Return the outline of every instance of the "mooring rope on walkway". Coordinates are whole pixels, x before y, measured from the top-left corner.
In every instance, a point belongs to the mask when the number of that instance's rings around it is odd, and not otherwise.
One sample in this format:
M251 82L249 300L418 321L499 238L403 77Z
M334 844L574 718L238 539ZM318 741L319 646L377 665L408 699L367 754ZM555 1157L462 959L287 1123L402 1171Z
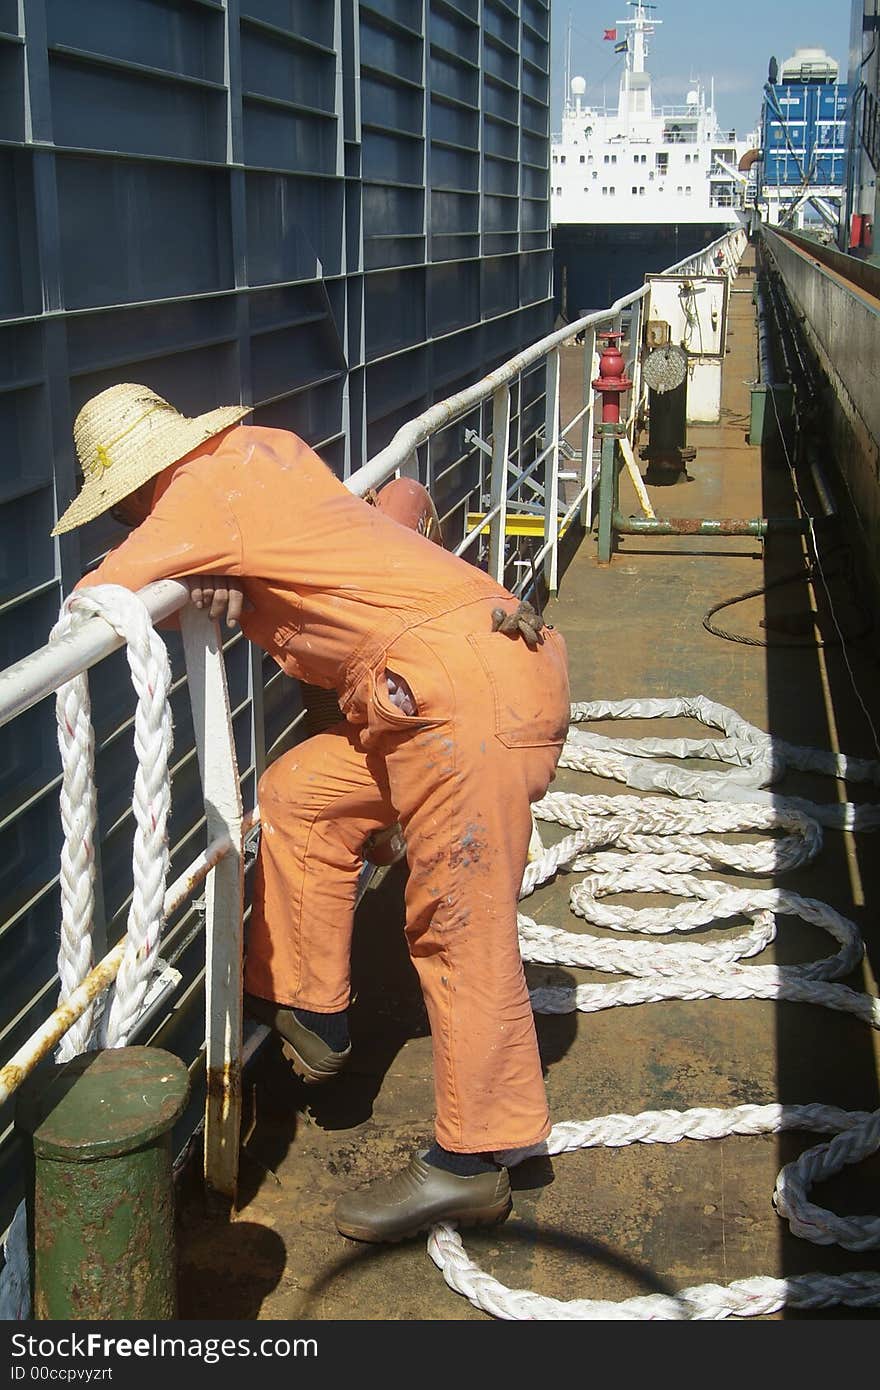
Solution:
M677 796L711 801L740 802L798 809L824 825L839 829L872 830L880 828L880 804L839 803L822 805L797 797L784 797L762 790L778 781L788 768L816 772L846 780L880 784L880 762L792 744L757 729L730 708L701 696L680 698L585 702L572 704L572 725L595 720L690 717L725 733L725 739L616 739L571 727L559 765L620 781L637 790L664 791ZM700 758L729 764L725 774L678 768L653 760L658 757L679 759Z
M666 999L749 998L805 1001L849 1013L880 1029L880 1000L832 981L850 973L863 958L864 943L856 925L826 904L780 889L744 889L692 876L693 871L717 866L755 875L782 872L814 859L822 844L821 824L873 829L880 825L880 807L815 807L810 803L748 790L776 780L789 765L872 782L880 781L880 764L777 742L724 707L700 697L688 700L599 702L572 706L572 719L689 715L726 732L726 740L645 740L632 745L571 730L560 763L640 786L705 799L679 801L551 793L533 807L536 817L577 829L528 864L521 891L523 898L561 869L588 874L569 894L574 913L604 928L650 934L687 931L745 916L752 926L727 943L656 946L571 933L519 915L520 944L525 962L566 964L630 976L619 982L531 990L535 1012L589 1011ZM839 1217L810 1202L810 1188L880 1149L880 1112L848 1112L831 1106L770 1104L612 1115L555 1124L547 1140L530 1149L496 1155L510 1167L538 1154L549 1155L587 1148L805 1130L834 1135L780 1170L771 1200L796 1236L857 1251L880 1248L880 1216ZM784 1308L880 1307L880 1274L864 1271L830 1275L819 1272L785 1279L764 1276L621 1300L560 1300L503 1285L471 1260L454 1225L441 1222L430 1232L427 1251L451 1288L497 1318L577 1320L717 1319L766 1315ZM761 952L776 936L776 915L792 915L826 930L841 948L829 958L797 966L742 966L738 961ZM674 894L689 901L687 907L635 909L601 904L603 896L627 891ZM660 756L718 758L736 769L724 776L686 771L646 760ZM700 836L711 833L785 831L762 844L732 845Z

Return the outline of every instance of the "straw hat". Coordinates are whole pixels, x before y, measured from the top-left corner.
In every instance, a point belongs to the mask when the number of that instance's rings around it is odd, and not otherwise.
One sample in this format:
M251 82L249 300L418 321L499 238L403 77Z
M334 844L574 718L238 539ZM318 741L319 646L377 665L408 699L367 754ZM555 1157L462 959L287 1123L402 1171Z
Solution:
M84 474L83 488L55 525L52 536L71 530L102 514L205 441L231 426L252 410L251 406L225 406L189 419L146 386L124 382L104 390L85 404L76 418L73 431L77 454Z

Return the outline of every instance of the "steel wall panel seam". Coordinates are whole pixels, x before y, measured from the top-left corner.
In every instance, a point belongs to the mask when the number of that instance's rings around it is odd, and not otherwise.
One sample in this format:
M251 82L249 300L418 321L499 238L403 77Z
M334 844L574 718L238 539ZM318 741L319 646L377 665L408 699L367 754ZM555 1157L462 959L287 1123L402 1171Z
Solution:
M365 0L360 0L359 8L362 29L364 25L364 18L376 21L375 27L390 33L399 33L420 43L425 39L423 31L416 29Z
M450 60L458 67L478 72L480 68L479 60L472 60L446 47L435 40L430 41L430 56L440 55Z
M477 114L480 108L478 102L470 102L437 89L433 88L431 94L432 103L465 111L469 114Z
M339 112L323 107L316 107L303 102L243 88L241 94L243 100L251 103L269 106L285 110L290 110L306 115L313 116L328 122L336 122L339 118Z
M462 9L451 0L431 0L430 13L437 11L454 15L477 29L481 26L479 19L472 14Z
M135 62L130 60L78 48L72 45L49 43L48 50L50 57L54 54L76 62L135 74L156 81L195 87L218 93L225 93L227 89L225 84L173 70Z
M291 46L320 54L326 57L335 58L336 52L334 48L312 39L253 16L242 13L240 17L240 24L243 29L248 28L263 32Z
M362 60L360 65L362 75L366 74L380 81L383 85L404 87L403 88L420 92L424 89L419 81L405 77L398 73L377 67Z

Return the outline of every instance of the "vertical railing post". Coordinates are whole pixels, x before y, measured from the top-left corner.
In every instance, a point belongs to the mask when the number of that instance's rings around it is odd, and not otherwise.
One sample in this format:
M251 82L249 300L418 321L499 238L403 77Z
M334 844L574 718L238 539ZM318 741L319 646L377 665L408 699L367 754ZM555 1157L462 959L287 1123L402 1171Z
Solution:
M241 1107L242 973L244 861L242 839L242 804L233 730L219 626L189 604L181 612L181 626L206 815L208 841L226 835L232 848L209 874L206 886L206 1063L207 1091L205 1115L204 1167L206 1185L211 1192L234 1202L236 1197Z
M549 593L556 594L558 587L558 558L559 426L560 372L560 348L548 352L546 364L544 446L547 451L544 463L544 546L551 545L544 562L544 573Z
M593 326L589 331L584 347L583 370L583 405L588 407L582 421L581 440L581 459L582 465L579 491L586 488L581 506L580 523L584 530L588 531L592 525L593 483L593 457L595 434L595 416L596 396L592 386L592 379L595 374L596 338L596 330Z
M499 507L498 515L493 518L490 524L489 553L489 572L498 583L504 584L507 499L507 471L509 451L510 416L510 386L506 384L496 389L493 395L493 438L490 487L490 508Z
M628 435L632 443L635 444L635 422L639 412L641 381L641 340L644 297L633 303L630 324L630 340L629 344L632 366L632 385L630 393L630 409L628 419Z

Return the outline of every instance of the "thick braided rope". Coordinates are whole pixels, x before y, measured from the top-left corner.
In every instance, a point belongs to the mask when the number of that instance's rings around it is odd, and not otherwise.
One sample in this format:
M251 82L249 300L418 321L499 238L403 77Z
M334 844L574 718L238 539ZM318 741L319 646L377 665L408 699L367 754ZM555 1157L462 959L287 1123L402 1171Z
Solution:
M780 890L737 889L725 883L692 878L688 872L716 865L750 873L776 873L812 859L821 845L821 832L808 804L775 798L758 804L682 802L676 807L658 799L579 797L554 792L533 807L536 817L578 828L528 864L521 891L522 898L560 869L592 871L569 895L575 913L613 930L648 933L688 931L741 915L751 919L751 927L721 946L703 943L656 947L570 933L518 916L523 960L561 963L630 975L614 984L531 990L535 1012L587 1011L664 999L761 998L805 1001L848 1012L880 1030L880 1000L831 981L851 972L865 950L857 926L825 904ZM496 1156L510 1167L528 1157L602 1145L660 1143L797 1129L834 1134L835 1138L806 1152L779 1173L772 1202L794 1233L814 1241L860 1251L880 1247L880 1217L839 1217L809 1202L810 1187L880 1149L880 1112L848 1112L816 1104L650 1112L556 1124L544 1144ZM763 1277L616 1302L588 1299L564 1301L506 1287L471 1262L456 1231L445 1223L432 1228L427 1250L451 1287L494 1316L509 1319L713 1319L765 1315L783 1307L880 1306L880 1273L806 1274L788 1280ZM742 767L780 768L768 738L733 713L700 697L697 701L639 702L638 718L660 713L690 714L742 738L742 746L722 747L726 759ZM776 935L776 915L796 916L826 930L841 946L829 959L788 967L741 966L738 962L763 950ZM877 765L796 748L785 764L877 780ZM690 900L685 908L636 910L602 905L599 898L622 891L669 893ZM701 829L718 833L746 830L790 831L762 845L733 846L691 833ZM571 707L601 711L590 717L619 717L636 702ZM713 757L705 741L675 755Z
M615 1302L591 1299L561 1301L528 1291L510 1289L476 1267L464 1250L459 1234L445 1222L434 1227L428 1239L428 1252L451 1288L465 1296L473 1304L496 1317L511 1320L716 1320L730 1316L751 1317L770 1314L784 1307L816 1309L843 1304L854 1307L875 1307L880 1297L880 1275L858 1272L837 1276L805 1275L787 1279L756 1277L724 1286L709 1284L687 1288L674 1297L657 1294Z
M61 917L58 969L60 982L59 1005L65 1004L93 966L92 939L96 851L97 801L94 770L94 742L88 681L83 673L59 688L56 697L57 736L62 763L60 806L63 837L60 865ZM91 1035L94 1009L90 1006L61 1040L57 1053L58 1061L65 1062L87 1049ZM52 642L68 634L81 620L67 602L49 636Z
M777 782L788 767L814 771L838 778L880 784L880 762L795 745L770 737L727 707L699 696L662 699L581 702L572 705L572 725L594 720L690 717L725 733L725 739L616 739L571 727L560 760L560 766L606 776L642 791L659 790L681 797L778 805L780 798L760 789ZM820 805L796 797L783 799L785 806L800 809L824 825L842 829L877 830L880 826L880 805L844 803ZM698 757L726 763L729 770L722 775L676 767L652 760L658 757L680 759Z
M171 805L169 763L173 740L169 696L171 675L166 646L155 631L145 606L135 595L118 586L104 585L71 594L66 606L75 614L103 616L126 642L127 658L137 697L134 726L134 739L137 762L132 805L135 822L133 849L133 893L127 923L127 945L116 980L103 1042L109 1047L123 1047L137 1020L153 971L163 920L165 886L169 860L166 828Z
M126 950L117 976L104 1041L107 1046L123 1046L137 1018L152 974L163 917L164 892L168 866L167 821L170 808L169 756L173 745L169 696L171 674L165 644L155 631L143 602L127 590L112 584L74 592L66 601L51 637L57 638L95 614L103 617L126 642L129 666L137 696L134 736L138 762L132 804L135 821L133 856L133 896L128 918ZM59 689L57 700L58 730L64 768L61 802L65 840L62 856L62 928L59 961L62 1004L83 980L92 963L91 930L94 901L94 844L96 821L96 797L94 777L94 743L87 678L81 675ZM57 1057L64 1062L89 1044L89 1028L74 1028L63 1039Z

